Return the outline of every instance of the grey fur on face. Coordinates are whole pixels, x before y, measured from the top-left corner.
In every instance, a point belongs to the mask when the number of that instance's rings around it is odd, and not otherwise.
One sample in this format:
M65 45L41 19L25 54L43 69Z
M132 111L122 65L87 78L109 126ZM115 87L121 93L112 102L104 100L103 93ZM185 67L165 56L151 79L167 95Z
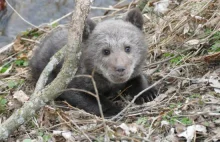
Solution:
M107 20L96 24L87 18L83 34L83 41L81 45L82 54L79 61L77 75L91 75L93 71L95 71L93 77L96 83L103 111L105 116L111 116L116 114L122 109L121 106L117 106L110 100L108 98L118 94L118 92L128 88L125 93L133 97L142 90L148 87L148 83L146 75L143 74L142 70L142 66L145 59L147 48L142 31L143 23L143 17L139 10L135 9L128 12L127 16L122 20ZM42 71L49 61L52 55L54 54L67 43L67 29L63 27L53 31L52 33L44 38L39 46L36 50L30 62L33 78L38 79ZM96 98L83 92L71 91L67 91L60 95L58 99L66 101L73 106L77 107L93 114L100 115L100 113ZM67 87L70 88L76 88L81 89L95 93L94 87L90 78L74 78ZM156 90L153 88L144 93L134 102L140 105L143 101L150 101L156 97ZM54 70L49 77L48 83L50 83L58 74L62 66L62 61Z
M132 77L139 75L139 71L136 69L137 65L139 66L143 61L145 57L146 49L146 45L142 31L130 23L122 20L107 20L96 25L87 42L82 54L83 60L85 63L84 67L91 71L90 65L93 63L93 68L99 73L104 75L110 82L115 83L123 83L127 81ZM103 54L104 50L109 50L109 55ZM126 51L126 48L129 48L129 52ZM120 72L117 70L121 69Z

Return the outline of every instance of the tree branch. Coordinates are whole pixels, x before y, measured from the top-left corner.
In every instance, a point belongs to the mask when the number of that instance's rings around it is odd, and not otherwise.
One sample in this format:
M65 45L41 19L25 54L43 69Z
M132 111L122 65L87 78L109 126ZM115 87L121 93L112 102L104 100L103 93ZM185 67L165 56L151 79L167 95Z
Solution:
M58 52L54 54L55 55L51 57L50 61L46 66L42 72L36 84L35 91L34 89L34 94L37 94L38 91L42 90L45 86L48 80L48 77L56 66L61 62L64 57L64 53L65 55L64 51L65 51L67 46L65 44L65 46L61 48Z
M0 140L7 139L8 136L28 119L30 119L36 112L38 110L42 107L46 105L46 103L55 98L59 95L60 90L62 90L67 87L67 86L74 76L76 72L77 68L77 53L80 49L80 45L82 40L82 35L84 27L85 20L88 14L91 3L90 0L77 0L76 3L75 9L72 18L71 26L69 29L68 38L68 42L66 50L67 55L65 59L64 64L61 71L53 82L40 91L33 94L29 101L24 104L21 108L17 110L4 122L0 125Z

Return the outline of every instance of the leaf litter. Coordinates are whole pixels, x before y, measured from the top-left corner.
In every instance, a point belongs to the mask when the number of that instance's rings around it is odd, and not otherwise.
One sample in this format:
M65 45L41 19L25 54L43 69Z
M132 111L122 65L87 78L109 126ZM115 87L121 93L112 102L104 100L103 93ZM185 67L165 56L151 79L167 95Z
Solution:
M216 0L211 1L207 0L150 0L142 6L143 15L145 19L144 31L149 45L147 65L144 69L154 83L170 73L170 75L157 84L159 95L154 101L145 103L141 105L132 104L122 116L121 114L115 122L107 118L104 122L102 118L90 114L82 110L72 107L66 103L62 105L52 102L43 108L32 118L11 135L7 141L32 141L30 142L39 141L45 142L58 141L103 141L107 140L114 141L132 141L136 142L143 141L167 142L196 141L211 141L216 142L220 140L220 118L220 82L219 78L220 74L220 16L220 1ZM33 29L17 37L12 49L0 55L0 123L6 120L11 114L15 110L28 100L34 89L34 83L31 79L28 67L28 60L31 56L34 45L46 34L36 29ZM133 7L141 3L137 2L129 5ZM111 16L116 13L107 12L107 16ZM122 5L121 9L129 7L128 5ZM119 8L115 4L112 8ZM49 29L54 27L43 27ZM123 101L117 103L124 103Z

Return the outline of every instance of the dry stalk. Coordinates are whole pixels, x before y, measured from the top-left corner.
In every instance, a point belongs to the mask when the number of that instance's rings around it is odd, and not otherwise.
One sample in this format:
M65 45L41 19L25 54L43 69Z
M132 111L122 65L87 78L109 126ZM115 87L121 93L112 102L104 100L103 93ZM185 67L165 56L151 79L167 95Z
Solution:
M173 39L175 36L175 32L179 30L184 25L188 22L194 18L191 16L186 19L181 20L180 22L176 24L176 25L172 30L166 37L167 37L166 39L162 39L162 42L161 40L155 41L157 42L149 46L151 47L148 48L151 48L155 46L160 46L160 47L167 44L168 42L169 44L169 41L173 40ZM206 9L212 1L208 1L201 9L200 11L195 14L196 15L198 15ZM189 36L191 37L195 36L193 35ZM181 46L180 44L179 48ZM189 37L188 39L190 39ZM186 39L185 41L187 41ZM160 43L161 42L163 43Z
M188 48L178 53L174 56L166 59L158 62L152 63L146 66L148 67L145 68L148 68L152 66L159 65L157 64L161 65L161 64L169 61L174 58L175 58L180 55L186 52L191 50L192 49L194 48ZM185 43L183 43L178 47L180 47Z
M74 126L75 124L75 126L87 139L88 140L91 142L92 142L92 141L86 133L82 130L80 128L73 120L67 117L66 117Z
M59 112L57 112L57 114L60 118L60 119L66 123L71 129L76 131L79 132L81 131L79 129L78 131L72 127L70 123L65 120ZM71 123L72 123L72 122L71 121Z
M22 50L18 52L13 54L14 55L9 56L6 58L1 61L4 62L10 59L12 59L12 58L26 50L28 49L26 48L22 49ZM3 66L6 65L5 63Z
M24 38L22 36L21 40L32 42L38 44L40 44L40 42L36 40L35 40Z
M107 138L108 134L107 136L108 132L107 127L105 120L102 108L101 103L99 96L98 91L96 84L96 83L93 77L94 71L93 72L92 76L90 75L78 75L73 78L80 77L85 77L90 78L93 84L94 90L95 90L95 94L89 91L83 89L71 88L66 89L59 92L60 93L64 92L65 91L71 91L69 90L83 92L92 96L96 98L98 103L98 105L100 112L104 127L106 135ZM107 139L109 139L108 137Z
M150 126L148 130L147 140L148 139L149 139L151 134L152 134L154 130L152 130L152 127L154 123L160 116L158 116L152 119L154 120L152 121Z

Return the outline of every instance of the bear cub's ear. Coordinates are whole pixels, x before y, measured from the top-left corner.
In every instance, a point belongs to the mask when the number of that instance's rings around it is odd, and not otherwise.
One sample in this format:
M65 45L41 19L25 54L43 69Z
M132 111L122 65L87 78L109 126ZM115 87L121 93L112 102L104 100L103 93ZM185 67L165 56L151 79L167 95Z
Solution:
M137 27L141 30L142 30L144 21L143 20L142 14L141 13L139 9L135 8L135 9L130 10L127 14L125 18L125 20L131 23Z
M91 19L87 18L85 22L85 25L83 33L83 40L87 40L89 36L95 27L96 26L95 21L94 23Z

